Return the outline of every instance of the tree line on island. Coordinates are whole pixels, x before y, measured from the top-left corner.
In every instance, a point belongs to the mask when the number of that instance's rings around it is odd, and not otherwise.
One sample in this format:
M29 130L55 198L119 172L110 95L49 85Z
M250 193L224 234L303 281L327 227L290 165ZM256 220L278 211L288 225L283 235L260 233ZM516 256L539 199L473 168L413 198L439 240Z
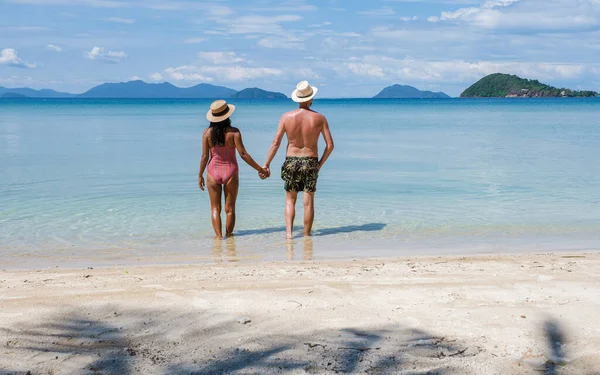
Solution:
M167 82L161 83L147 83L140 80L126 82L101 84L81 94L73 94L47 89L37 90L29 88L6 88L0 86L0 98L14 99L33 98L73 98L122 99L126 98L137 99L209 99L222 98L245 99L284 99L288 98L285 94L256 88L247 88L240 91L225 87L202 83L191 87L181 88ZM515 75L496 73L484 77L464 91L459 97L464 98L491 98L520 97L524 98L551 97L594 97L600 95L594 91L580 91L562 88L557 88L541 83L537 80L530 80L521 78ZM443 92L422 91L412 86L395 84L385 88L372 98L377 99L411 99L415 98L430 99L443 99L451 97Z

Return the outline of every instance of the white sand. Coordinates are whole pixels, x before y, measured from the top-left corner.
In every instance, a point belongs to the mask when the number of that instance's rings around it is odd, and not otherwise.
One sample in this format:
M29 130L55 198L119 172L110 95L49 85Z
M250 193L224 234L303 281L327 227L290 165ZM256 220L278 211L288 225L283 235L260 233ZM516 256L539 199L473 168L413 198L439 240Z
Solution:
M167 374L369 373L428 374L600 374L600 252L560 254L425 258L309 263L225 263L212 265L74 270L0 271L0 374Z

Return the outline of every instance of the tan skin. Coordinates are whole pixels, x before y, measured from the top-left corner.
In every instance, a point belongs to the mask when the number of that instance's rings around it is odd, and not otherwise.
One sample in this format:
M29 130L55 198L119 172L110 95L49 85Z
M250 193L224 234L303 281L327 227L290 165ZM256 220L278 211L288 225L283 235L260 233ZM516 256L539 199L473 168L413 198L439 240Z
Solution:
M288 143L286 156L309 157L319 157L318 146L319 139L322 134L326 145L325 149L319 161L319 171L333 152L334 144L327 120L324 116L310 109L313 100L300 104L298 109L284 114L281 118L275 138L270 148L263 168L268 172L265 176L270 176L270 165L280 146L284 135L287 135ZM297 199L298 192L286 192L285 218L286 222L286 235L289 240L293 237L293 226L295 215L295 206ZM304 236L310 236L314 219L314 192L304 192L303 196L304 208Z
M236 217L235 209L239 186L239 177L236 173L226 184L219 184L207 173L206 184L203 176L210 158L209 150L213 146L211 140L212 128L208 128L203 132L202 143L202 153L198 178L198 182L199 188L203 191L207 189L210 197L212 225L215 232L216 238L223 238L222 232L221 211L222 194L224 193L225 197L226 228L226 237L232 237L235 225ZM255 162L246 150L242 140L241 132L237 128L231 127L226 129L225 140L225 146L235 147L241 158L250 166L259 172L264 179L268 171Z

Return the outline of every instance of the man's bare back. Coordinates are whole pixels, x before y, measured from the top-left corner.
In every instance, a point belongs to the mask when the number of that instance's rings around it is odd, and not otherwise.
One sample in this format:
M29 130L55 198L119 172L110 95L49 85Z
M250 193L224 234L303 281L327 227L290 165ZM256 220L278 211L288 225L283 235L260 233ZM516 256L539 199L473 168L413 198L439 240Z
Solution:
M333 150L334 146L332 136L325 116L311 110L312 98L316 93L317 89L311 86L304 80L298 84L297 88L292 95L292 99L299 103L299 109L282 114L275 138L269 150L265 164L263 168L270 173L270 164L279 149L283 136L287 134L288 142L286 153L286 159L281 170L281 174L286 192L286 206L285 213L287 238L293 238L293 223L295 215L295 205L298 192L303 191L304 209L304 235L310 235L314 218L314 195L316 191L317 180L321 169ZM323 135L326 147L320 160L319 158L318 145L320 135Z
M325 117L318 113L308 109L299 108L299 109L285 113L281 119L288 139L287 156L310 157L318 157L318 141L323 129L327 124Z

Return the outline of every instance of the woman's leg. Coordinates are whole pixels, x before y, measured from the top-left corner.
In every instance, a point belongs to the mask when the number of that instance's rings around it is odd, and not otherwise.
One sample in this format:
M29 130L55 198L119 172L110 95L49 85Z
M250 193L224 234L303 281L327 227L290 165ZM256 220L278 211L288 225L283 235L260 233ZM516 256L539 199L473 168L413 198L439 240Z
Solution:
M211 213L212 223L215 233L216 237L222 239L223 237L222 233L221 212L221 207L222 185L216 183L210 174L207 174L207 187L210 199L211 207Z
M236 207L236 201L238 193L239 187L239 178L238 174L234 174L224 186L225 198L226 227L226 236L229 237L233 235L234 227L235 227L236 215L235 209Z

